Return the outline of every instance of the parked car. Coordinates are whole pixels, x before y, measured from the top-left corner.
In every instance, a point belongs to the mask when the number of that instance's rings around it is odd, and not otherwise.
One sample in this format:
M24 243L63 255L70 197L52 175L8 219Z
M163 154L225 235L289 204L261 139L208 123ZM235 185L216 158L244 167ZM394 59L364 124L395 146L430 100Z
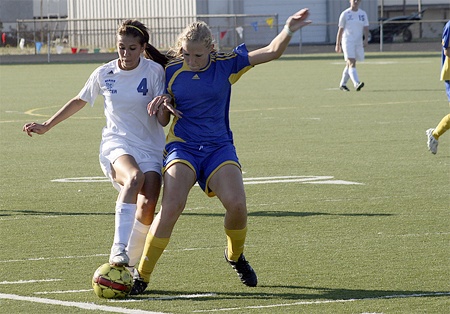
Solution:
M414 22L411 21L418 21L422 19L422 15L425 11L424 9L420 12L414 13L410 15L406 16L395 16L397 17L379 19L380 22L383 22L383 41L387 43L393 42L395 36L402 36L403 42L410 42L413 36L411 31L409 28ZM369 34L368 43L376 43L380 42L380 36L381 29L380 24L377 27L369 30ZM394 22L396 23L389 23Z

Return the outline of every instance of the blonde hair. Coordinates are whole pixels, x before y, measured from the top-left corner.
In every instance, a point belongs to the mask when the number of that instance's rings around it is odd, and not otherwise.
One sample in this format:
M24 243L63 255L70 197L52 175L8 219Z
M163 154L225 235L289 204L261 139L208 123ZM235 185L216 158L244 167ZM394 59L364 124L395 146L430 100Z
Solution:
M169 49L168 54L174 57L180 57L182 54L182 44L187 41L190 42L202 43L205 47L209 48L214 44L214 40L211 31L209 27L205 22L201 21L195 21L186 27L180 34L177 39L176 46Z

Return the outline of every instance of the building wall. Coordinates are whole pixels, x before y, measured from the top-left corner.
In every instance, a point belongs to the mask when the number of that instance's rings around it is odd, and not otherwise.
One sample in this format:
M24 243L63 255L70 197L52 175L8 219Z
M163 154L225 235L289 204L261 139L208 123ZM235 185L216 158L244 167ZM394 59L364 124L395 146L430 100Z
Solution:
M378 0L378 4L381 5L382 3L387 6L394 5L404 5L402 4L409 5L418 5L419 1L423 5L433 5L442 4L450 6L450 4L448 0Z
M303 7L309 7L313 24L293 36L292 44L325 44L334 43L336 35L339 14L350 5L348 0L304 0L300 2L288 0L115 0L0 0L0 20L5 21L5 17L10 20L39 18L41 16L45 18L68 15L68 20L50 21L44 26L45 32L50 29L50 38L67 38L71 44L81 47L114 49L115 43L114 33L120 23L127 18L137 18L144 22L151 31L151 42L163 49L172 45L178 33L194 19L204 19L211 27L219 47L229 47L244 42L253 46L260 46L266 44L280 31L289 15ZM435 37L440 31L442 22L450 16L450 0L384 0L384 7L390 6L385 16L389 17L411 12L416 9L419 1L426 10L423 20L438 19L442 21L413 26L414 37ZM380 0L363 0L359 6L368 13L371 28L377 27ZM27 30L35 26L37 20L33 20ZM206 17L212 14L221 14L221 17ZM404 1L408 8L402 7ZM222 17L228 13L231 17ZM39 3L43 4L42 10ZM13 21L13 27L17 26Z
M33 0L24 0L20 1L14 0L0 0L0 20L3 25L3 31L9 31L9 27L16 27L16 19L33 19Z
M304 43L324 43L333 42L336 36L337 30L338 19L341 12L349 7L349 0L303 0L300 4L289 0L280 0L276 1L268 0L244 0L244 13L248 14L252 14L256 12L260 14L267 13L278 13L280 27L282 27L287 19L291 14L304 7L309 8L313 23L301 32L301 38ZM377 0L364 0L359 7L367 12L370 22L377 22L378 15ZM295 35L292 41L294 44L300 42L300 35ZM252 35L250 42L254 40L258 41L258 36Z
M129 0L125 1L121 0L94 0L68 0L68 15L69 19L109 18L131 18L154 17L170 17L194 15L196 14L196 0Z
M36 18L40 18L41 16L44 18L67 18L67 0L33 0L33 16ZM41 6L42 3L42 8Z
M129 0L125 1L121 0L68 0L68 18L75 21L69 23L69 27L72 31L70 40L75 46L108 47L112 49L115 45L115 39L113 35L121 22L126 19L138 19L146 25L150 31L152 43L156 46L166 48L172 44L180 30L184 28L189 20L183 19L178 17L194 17L196 14L196 0ZM88 37L84 34L91 29Z
M239 19L223 18L210 18L205 21L210 25L219 44L227 46L241 42L245 42L249 45L259 45L268 43L282 28L286 20L291 14L304 7L309 7L313 24L294 36L292 43L319 43L332 42L336 35L338 17L341 11L349 7L348 0L305 0L300 3L289 0L164 0L136 0L122 1L100 0L68 0L68 19L99 19L133 17L137 18L150 17L172 17L171 21L158 21L158 27L151 22L150 29L156 30L168 26L173 29L181 29L187 24L185 20L178 19L179 23L173 17L188 16L197 16L205 14L245 14L253 17ZM366 0L360 5L368 14L370 20L377 21L377 0ZM243 33L237 33L236 29L242 27ZM273 24L269 24L268 19L273 18ZM81 28L80 24L71 26ZM96 28L95 23L89 27Z

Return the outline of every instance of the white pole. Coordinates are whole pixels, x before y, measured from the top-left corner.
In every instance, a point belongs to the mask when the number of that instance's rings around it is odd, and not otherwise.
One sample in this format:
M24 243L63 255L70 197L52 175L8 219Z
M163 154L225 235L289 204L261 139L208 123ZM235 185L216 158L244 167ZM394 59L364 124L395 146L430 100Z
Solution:
M381 21L380 24L380 52L384 51L383 50L383 36L384 38L383 29L383 24L382 20L384 17L384 0L381 0L381 9L380 16Z
M47 60L49 64L50 62L50 57L51 49L50 45L51 43L50 38L50 34L48 31L47 37L48 35L47 47L48 45L47 54Z
M422 11L422 5L421 5L422 3L421 2L423 1L419 0L418 1L418 12L420 12ZM422 23L419 23L419 35L421 39L422 37ZM419 16L422 20L422 13L421 13L420 13Z

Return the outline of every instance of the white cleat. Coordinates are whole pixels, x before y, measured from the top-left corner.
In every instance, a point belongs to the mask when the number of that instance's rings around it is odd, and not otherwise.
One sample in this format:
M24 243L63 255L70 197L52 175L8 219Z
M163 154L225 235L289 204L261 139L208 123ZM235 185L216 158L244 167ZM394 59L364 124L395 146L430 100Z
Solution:
M111 249L111 253L110 255L109 262L111 265L122 266L128 266L129 260L129 258L126 252L125 246L120 244L114 244Z
M431 128L426 131L427 138L427 142L428 150L430 150L432 154L436 154L437 152L438 144L438 140L432 135L434 130L435 129Z

